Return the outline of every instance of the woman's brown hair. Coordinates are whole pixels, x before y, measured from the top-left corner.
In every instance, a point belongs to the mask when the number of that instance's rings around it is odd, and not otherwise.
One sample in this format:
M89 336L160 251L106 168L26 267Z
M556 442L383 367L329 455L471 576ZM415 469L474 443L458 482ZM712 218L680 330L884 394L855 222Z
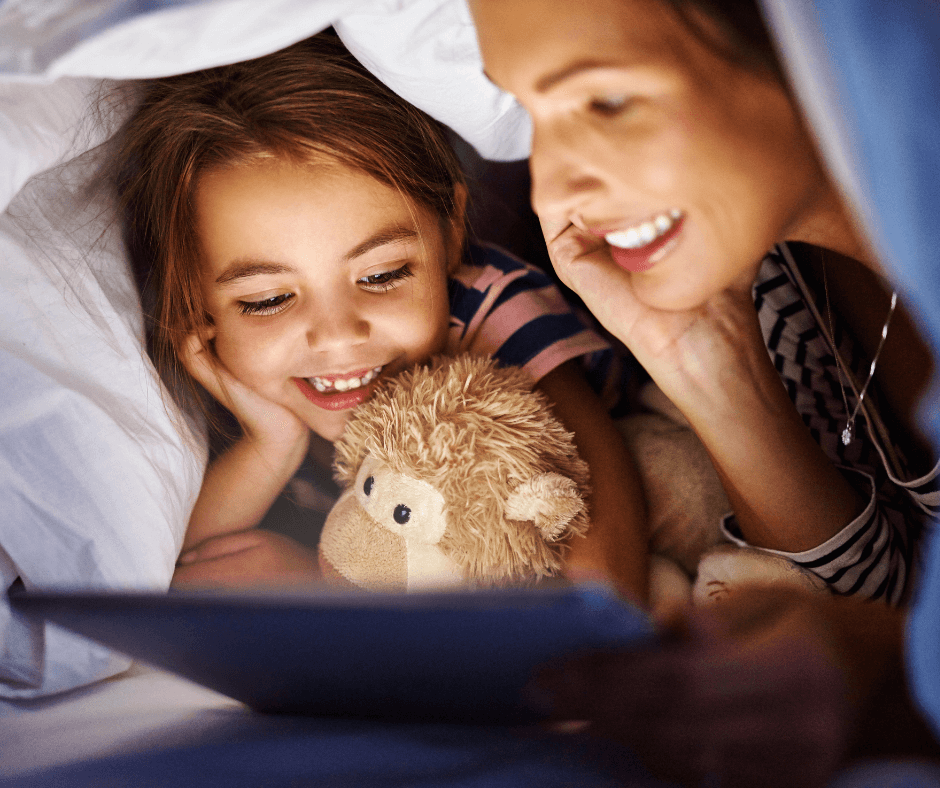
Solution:
M437 215L445 227L463 228L462 172L442 126L389 90L357 62L332 33L322 33L298 44L259 59L144 83L142 101L120 134L114 165L118 200L123 216L125 239L141 292L148 333L148 349L163 380L182 406L191 396L201 403L203 396L178 359L187 336L207 324L208 317L203 300L194 198L200 175L208 170L274 157L297 163L333 161L376 178Z

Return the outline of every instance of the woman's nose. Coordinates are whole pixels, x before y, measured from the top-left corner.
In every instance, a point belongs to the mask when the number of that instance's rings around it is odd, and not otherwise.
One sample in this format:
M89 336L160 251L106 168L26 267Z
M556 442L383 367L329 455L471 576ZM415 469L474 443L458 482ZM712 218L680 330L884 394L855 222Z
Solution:
M357 345L367 340L370 334L370 323L353 306L335 302L312 307L308 320L306 335L309 346L316 350L338 350Z
M562 127L540 126L536 123L533 132L530 165L532 181L532 205L535 213L546 219L571 221L572 216L579 214L592 197L603 187L603 182L594 171L589 158L581 151L578 141Z

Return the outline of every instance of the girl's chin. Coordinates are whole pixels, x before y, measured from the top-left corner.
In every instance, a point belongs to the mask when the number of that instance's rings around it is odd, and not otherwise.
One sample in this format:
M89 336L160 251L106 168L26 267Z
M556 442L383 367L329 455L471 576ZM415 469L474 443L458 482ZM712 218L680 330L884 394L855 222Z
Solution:
M319 418L313 419L308 419L307 424L311 430L322 438L331 443L335 443L341 436L345 428L349 415L348 411L339 413L325 414L317 414Z

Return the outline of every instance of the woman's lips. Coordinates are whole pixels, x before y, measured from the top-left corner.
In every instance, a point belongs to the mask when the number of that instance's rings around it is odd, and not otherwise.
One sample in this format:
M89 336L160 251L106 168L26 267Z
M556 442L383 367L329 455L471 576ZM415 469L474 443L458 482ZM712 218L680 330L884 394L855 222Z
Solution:
M669 249L678 242L678 236L684 224L685 217L681 216L669 230L646 245L636 248L621 248L612 244L608 244L613 259L616 264L627 271L639 273L650 269L665 256Z
M306 398L319 408L331 411L340 411L353 408L365 401L372 395L377 379L364 386L348 391L319 392L304 378L294 378L297 385Z

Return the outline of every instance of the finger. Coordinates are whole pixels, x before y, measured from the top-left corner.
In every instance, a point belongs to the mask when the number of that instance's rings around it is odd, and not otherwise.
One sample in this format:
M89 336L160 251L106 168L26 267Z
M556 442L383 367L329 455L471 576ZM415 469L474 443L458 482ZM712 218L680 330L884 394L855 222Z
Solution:
M198 334L194 333L188 336L183 346L181 354L181 360L186 370L218 400L224 395L220 382L220 370L209 348Z
M550 244L563 232L572 224L564 218L554 218L540 213L538 217L546 244Z
M639 314L629 274L614 263L607 246L603 241L570 225L547 245L553 266L563 282L580 296L588 308L605 327L621 339L626 340Z

